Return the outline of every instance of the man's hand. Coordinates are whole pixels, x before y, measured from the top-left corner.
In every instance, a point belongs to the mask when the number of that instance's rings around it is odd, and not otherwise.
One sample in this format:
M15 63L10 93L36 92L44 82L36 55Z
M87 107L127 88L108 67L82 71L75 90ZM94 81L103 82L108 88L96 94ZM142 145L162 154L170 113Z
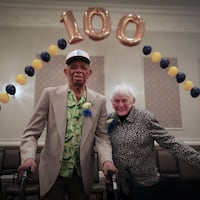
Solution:
M103 165L102 169L105 177L109 176L108 175L108 170L109 170L113 171L117 176L119 171L118 169L117 169L112 161L105 161L103 164Z
M27 159L19 166L18 170L18 174L21 179L22 173L23 175L24 170L28 169L30 166L31 170L31 173L34 173L36 171L37 165L35 160L31 158L28 159Z

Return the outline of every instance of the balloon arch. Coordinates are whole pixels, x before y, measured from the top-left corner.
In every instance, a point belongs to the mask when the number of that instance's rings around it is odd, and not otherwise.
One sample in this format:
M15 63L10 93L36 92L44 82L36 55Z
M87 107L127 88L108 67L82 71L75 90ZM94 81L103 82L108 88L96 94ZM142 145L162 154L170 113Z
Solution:
M109 36L111 32L111 28L110 17L109 13L106 9L99 7L95 8L88 8L84 13L84 30L85 34L91 39L95 41L103 40ZM121 44L132 47L140 44L141 40L143 39L145 27L144 19L139 15L135 15L129 14L122 17L119 22L117 28L116 33L116 37ZM189 91L192 97L195 98L200 95L200 88L195 86L191 80L187 80L184 72L179 72L177 66L170 66L169 60L161 55L161 53L156 51L152 53L152 47L149 45L145 45L143 48L143 54L146 56L151 54L151 61L155 63L160 62L160 68L164 69L168 68L168 75L176 78L177 83L183 83L184 90ZM17 74L15 79L17 83L24 86L27 82L27 77L31 77L35 75L35 70L41 70L43 67L43 62L50 62L51 56L55 56L59 54L59 49L64 50L67 46L67 42L63 37L57 41L57 45L50 45L47 51L43 51L40 55L40 59L34 59L31 64L24 68L24 73ZM60 22L64 23L66 30L68 34L68 43L73 44L78 43L86 38L80 33L79 28L72 11L68 9L68 11L62 13L61 16ZM9 84L5 86L5 91L0 92L0 103L8 103L10 100L10 96L14 96L16 92L16 88L14 84ZM100 17L102 21L102 27L101 31L97 32L93 29L92 22L94 16ZM125 35L127 26L131 23L133 23L137 26L133 38L128 37Z

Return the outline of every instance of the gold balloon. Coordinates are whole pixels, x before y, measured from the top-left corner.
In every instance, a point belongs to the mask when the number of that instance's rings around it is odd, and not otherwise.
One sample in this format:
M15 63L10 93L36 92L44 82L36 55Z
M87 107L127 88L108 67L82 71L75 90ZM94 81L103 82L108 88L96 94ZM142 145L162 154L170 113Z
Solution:
M159 52L153 52L151 56L151 61L155 63L158 62L160 62L162 57L161 53Z
M32 62L32 67L37 70L41 70L43 68L43 64L41 60L39 59L34 59Z
M53 56L54 56L58 55L59 51L59 49L57 45L50 45L48 49L49 54Z
M191 90L193 87L193 82L189 80L186 80L183 85L184 89L187 91Z
M175 66L171 66L168 70L168 75L173 77L177 75L178 71L178 68Z
M95 41L102 40L109 36L111 31L110 16L108 11L103 8L88 8L88 9L84 14L84 28L86 35L88 35L90 39L95 40ZM100 32L96 32L93 28L92 24L92 20L94 16L100 16L101 18L103 27L102 28Z
M144 35L144 31L145 27L144 24L144 20L141 16L137 15L128 14L130 15L122 17L118 24L116 34L117 39L123 44L129 46L134 46L138 45L141 41ZM136 31L134 37L135 38L130 38L125 36L126 29L129 23L135 23L136 25Z
M5 92L1 92L0 95L0 102L4 103L8 103L10 99L9 95Z
M70 11L63 12L61 16L60 22L63 22L68 33L69 37L68 41L70 43L68 44L73 44L81 41L85 39L84 38L80 33L77 23L74 17L72 12L69 10Z
M27 78L25 74L18 74L16 77L16 82L17 82L22 85L25 85L27 81Z

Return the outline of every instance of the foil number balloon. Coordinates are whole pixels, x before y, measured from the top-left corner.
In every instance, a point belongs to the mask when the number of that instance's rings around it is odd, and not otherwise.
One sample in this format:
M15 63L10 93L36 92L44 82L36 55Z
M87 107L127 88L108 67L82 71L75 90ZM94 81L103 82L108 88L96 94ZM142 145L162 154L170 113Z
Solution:
M80 41L84 40L84 38L80 33L77 23L74 17L72 12L70 11L65 11L67 12L63 12L61 17L60 22L63 22L68 33L69 37L68 43L69 42L71 44L76 43Z
M138 45L141 41L143 37L144 33L144 22L143 18L142 18L138 15L133 15L129 14L128 16L124 16L120 21L117 28L116 36L117 38L122 44L130 46L134 46ZM136 32L134 36L134 38L129 38L125 36L125 32L127 27L129 23L135 23L136 25Z
M111 31L110 16L108 11L103 8L88 8L88 9L84 14L84 21L83 19L85 35L86 34L91 39L96 41L98 40L102 40L109 36ZM129 14L128 16L124 16L119 22L117 29L116 34L117 39L124 45L130 46L134 46L138 45L141 41L143 37L144 33L144 22L143 18L138 15L133 15ZM71 11L65 11L67 12L63 12L61 17L60 22L63 22L67 31L69 36L69 41L68 39L69 44L73 44L81 41L84 40L84 36L81 35L79 29L78 25ZM135 23L136 25L136 31L133 39L125 36L126 29L129 23ZM97 32L94 30L92 25L93 19L94 16L101 17L102 23L102 27L101 31Z
M94 40L102 40L110 35L111 29L110 20L110 16L108 12L108 11L103 8L90 8L85 12L84 17L84 28L85 32L89 37L90 38ZM103 28L102 26L101 32L95 32L92 25L92 20L94 16L99 16L101 17Z

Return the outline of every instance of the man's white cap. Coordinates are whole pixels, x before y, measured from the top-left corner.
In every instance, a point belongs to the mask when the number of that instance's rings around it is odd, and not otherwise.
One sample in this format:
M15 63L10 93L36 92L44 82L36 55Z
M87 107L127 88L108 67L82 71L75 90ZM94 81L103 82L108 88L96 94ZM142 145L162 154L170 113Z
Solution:
M75 50L69 53L66 58L66 64L68 65L72 62L76 60L81 60L87 63L88 64L90 64L90 58L88 53L82 50L78 49L76 50Z

